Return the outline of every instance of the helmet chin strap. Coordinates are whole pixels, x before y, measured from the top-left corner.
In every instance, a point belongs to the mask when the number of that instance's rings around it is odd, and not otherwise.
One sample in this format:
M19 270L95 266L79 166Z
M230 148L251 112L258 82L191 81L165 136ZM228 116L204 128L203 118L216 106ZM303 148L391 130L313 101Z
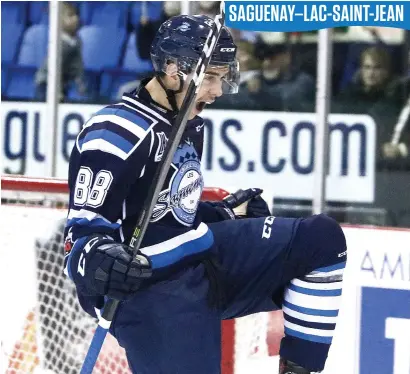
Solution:
M168 101L173 111L176 112L179 110L177 105L176 98L176 94L180 93L183 91L183 87L184 83L183 76L182 74L178 74L180 85L178 90L173 90L166 87L162 79L161 78L160 74L156 74L156 78L159 83L165 92L167 96Z

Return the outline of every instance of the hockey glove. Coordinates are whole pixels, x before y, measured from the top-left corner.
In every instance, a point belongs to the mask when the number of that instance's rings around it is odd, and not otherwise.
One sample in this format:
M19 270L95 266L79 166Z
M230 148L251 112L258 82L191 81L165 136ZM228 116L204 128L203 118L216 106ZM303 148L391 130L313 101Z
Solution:
M265 217L271 215L267 204L260 195L263 191L262 189L254 188L244 190L240 189L234 193L227 196L220 202L214 202L210 203L217 209L218 213L222 220L241 218L245 217L250 218Z
M223 199L224 204L228 206L234 213L236 218L251 218L266 217L271 215L267 204L261 196L263 190L258 188L253 188L245 190L239 190L234 193L229 195Z
M269 209L268 205L264 199L260 196L256 196L256 197L249 201L247 205L246 213L246 217L249 218L253 218L266 217L271 216L271 213ZM240 214L237 215L240 216Z
M111 239L100 235L95 235L87 240L81 251L73 251L70 261L71 274L75 283L81 288L85 288L86 292L92 295L108 296L110 298L118 300L124 300L132 296L140 287L143 279L149 278L152 274L150 259L141 253L132 258L132 249L126 245L117 243Z

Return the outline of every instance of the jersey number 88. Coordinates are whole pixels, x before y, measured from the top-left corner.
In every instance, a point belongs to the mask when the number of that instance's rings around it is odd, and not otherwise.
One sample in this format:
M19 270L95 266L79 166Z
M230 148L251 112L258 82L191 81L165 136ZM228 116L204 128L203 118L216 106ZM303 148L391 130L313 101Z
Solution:
M93 179L93 173L91 169L87 167L81 167L78 173L73 197L75 205L82 206L87 205L95 208L101 206L103 203L113 179L111 172L104 170L99 171L96 176L93 185L91 186Z

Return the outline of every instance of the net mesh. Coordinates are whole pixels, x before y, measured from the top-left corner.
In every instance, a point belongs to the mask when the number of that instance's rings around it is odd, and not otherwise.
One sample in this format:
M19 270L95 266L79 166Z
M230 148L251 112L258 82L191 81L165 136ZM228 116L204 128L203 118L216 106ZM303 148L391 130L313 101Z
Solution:
M64 252L63 243L63 230L67 208L67 192L55 192L49 183L41 182L35 185L23 178L9 190L3 176L2 181L2 197L0 262L5 284L13 282L13 287L5 287L4 300L13 300L13 309L5 307L5 314L2 319L0 331L1 345L0 373L13 374L74 374L79 372L96 327L97 321L84 312L78 303L73 283L62 274ZM261 374L277 370L277 361L271 359L277 355L282 326L281 319L269 314L254 315L223 323L222 360L222 374L257 372ZM117 374L130 373L124 351L112 336L108 334L94 370L95 374ZM24 274L25 283L21 281L21 275L14 280L13 269L9 269L7 264L12 264L18 261L20 274ZM207 199L221 199L226 193L221 190L215 189L208 193ZM273 339L269 331L274 331Z
M67 202L67 195L47 192L15 191L2 190L2 219L7 218L8 223L3 225L2 241L5 248L29 248L23 252L25 257L23 269L30 283L22 287L19 293L13 297L19 299L18 303L25 311L25 316L20 316L20 322L12 318L13 331L6 331L2 339L2 349L7 363L4 372L8 374L50 373L78 374L96 327L96 321L82 310L77 300L73 283L62 274L64 256L63 241L63 232ZM94 370L97 374L120 373L130 373L124 352L113 337L108 335ZM21 236L17 235L20 228Z

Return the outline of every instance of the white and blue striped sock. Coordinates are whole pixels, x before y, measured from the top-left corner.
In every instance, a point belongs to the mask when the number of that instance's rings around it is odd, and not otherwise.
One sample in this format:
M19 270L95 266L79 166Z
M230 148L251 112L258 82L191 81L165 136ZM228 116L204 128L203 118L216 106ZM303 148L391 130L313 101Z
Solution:
M296 357L295 361L299 364L304 364L309 363L309 367L313 367L318 360L325 362L330 345L332 341L338 315L342 292L342 285L343 273L346 263L345 261L337 264L316 269L302 278L292 280L285 290L283 306L283 310L285 322L285 337L282 343L283 348L286 349L286 345L292 345L292 354ZM288 338L289 343L285 343Z

